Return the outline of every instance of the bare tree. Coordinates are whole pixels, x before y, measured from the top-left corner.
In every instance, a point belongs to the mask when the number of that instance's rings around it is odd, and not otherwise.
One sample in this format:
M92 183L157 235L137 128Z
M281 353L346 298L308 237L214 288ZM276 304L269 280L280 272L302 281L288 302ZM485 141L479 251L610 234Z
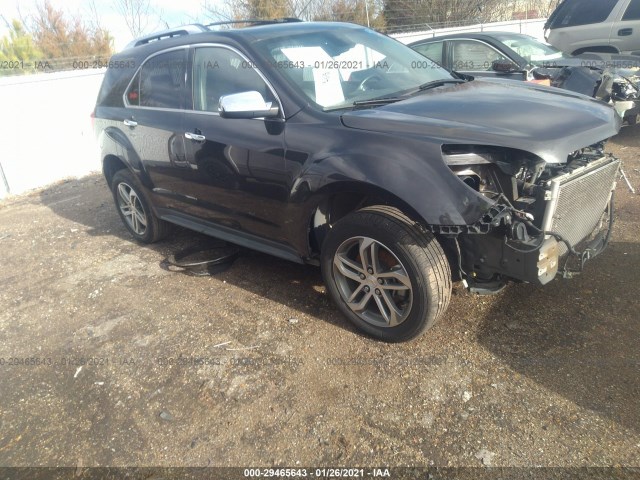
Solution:
M161 16L161 12L156 11L151 5L151 0L113 0L113 8L123 19L132 36L136 38L152 30L156 30L160 24Z
M540 7L540 12L541 16L546 17L550 16L558 5L561 3L561 0L538 0Z
M382 14L382 5L374 0L331 0L333 1L317 2L314 6L314 10L311 16L313 20L349 22L368 26L378 29L384 29L385 25L384 18Z
M322 0L225 0L221 8L205 0L203 7L207 17L215 21L220 20L259 19L269 19L293 17L310 20L327 13L326 5L337 4L340 0L330 0L327 3ZM351 0L342 2L350 4ZM363 2L363 0L353 0L356 1Z

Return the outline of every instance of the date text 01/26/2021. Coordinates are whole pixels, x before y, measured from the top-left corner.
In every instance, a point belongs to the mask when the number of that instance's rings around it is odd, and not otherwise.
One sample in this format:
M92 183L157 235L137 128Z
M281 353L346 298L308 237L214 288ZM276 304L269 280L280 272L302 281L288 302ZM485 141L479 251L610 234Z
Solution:
M388 468L372 468L368 469L358 468L332 468L325 467L321 468L314 468L310 469L304 468L246 468L243 472L245 478L280 478L284 477L299 478L364 478L370 477L379 478L390 478L390 472Z

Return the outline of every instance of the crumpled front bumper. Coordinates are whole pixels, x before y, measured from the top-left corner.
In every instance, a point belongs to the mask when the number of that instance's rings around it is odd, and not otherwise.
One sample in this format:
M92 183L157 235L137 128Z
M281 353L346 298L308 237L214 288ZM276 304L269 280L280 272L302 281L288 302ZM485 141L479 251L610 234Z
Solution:
M580 272L585 262L599 254L607 245L610 233L613 207L612 196L621 162L613 156L604 156L555 177L546 182L544 193L544 217L533 224L515 211L506 208L496 217L495 228L485 234L462 234L459 238L463 268L468 278L480 282L493 280L498 276L543 285L549 282L561 271L563 276L570 277L574 272L569 270L564 260L570 255L575 258ZM538 236L527 236L525 224L537 230Z

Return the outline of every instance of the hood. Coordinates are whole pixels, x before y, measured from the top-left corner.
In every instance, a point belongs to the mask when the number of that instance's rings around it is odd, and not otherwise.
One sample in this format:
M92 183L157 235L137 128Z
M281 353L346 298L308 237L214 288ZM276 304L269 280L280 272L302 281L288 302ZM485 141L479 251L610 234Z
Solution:
M466 144L500 146L517 149L533 153L549 163L563 163L571 152L609 138L617 133L621 126L621 120L612 107L594 99L563 90L508 80L482 79L462 84L448 85L429 90L402 101L376 108L348 112L342 115L342 122L346 127L390 134L420 136L430 141L443 144Z

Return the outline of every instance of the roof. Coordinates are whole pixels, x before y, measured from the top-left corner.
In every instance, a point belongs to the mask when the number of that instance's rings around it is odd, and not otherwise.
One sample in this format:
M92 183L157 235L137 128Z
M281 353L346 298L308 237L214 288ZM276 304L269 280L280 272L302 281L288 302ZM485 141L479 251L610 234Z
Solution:
M459 38L484 39L490 38L495 40L499 36L511 36L515 37L519 36L526 37L531 37L528 35L514 32L498 31L491 31L487 32L471 32L457 33L445 35L438 35L431 38L419 40L408 44L409 46L432 42L435 41Z

